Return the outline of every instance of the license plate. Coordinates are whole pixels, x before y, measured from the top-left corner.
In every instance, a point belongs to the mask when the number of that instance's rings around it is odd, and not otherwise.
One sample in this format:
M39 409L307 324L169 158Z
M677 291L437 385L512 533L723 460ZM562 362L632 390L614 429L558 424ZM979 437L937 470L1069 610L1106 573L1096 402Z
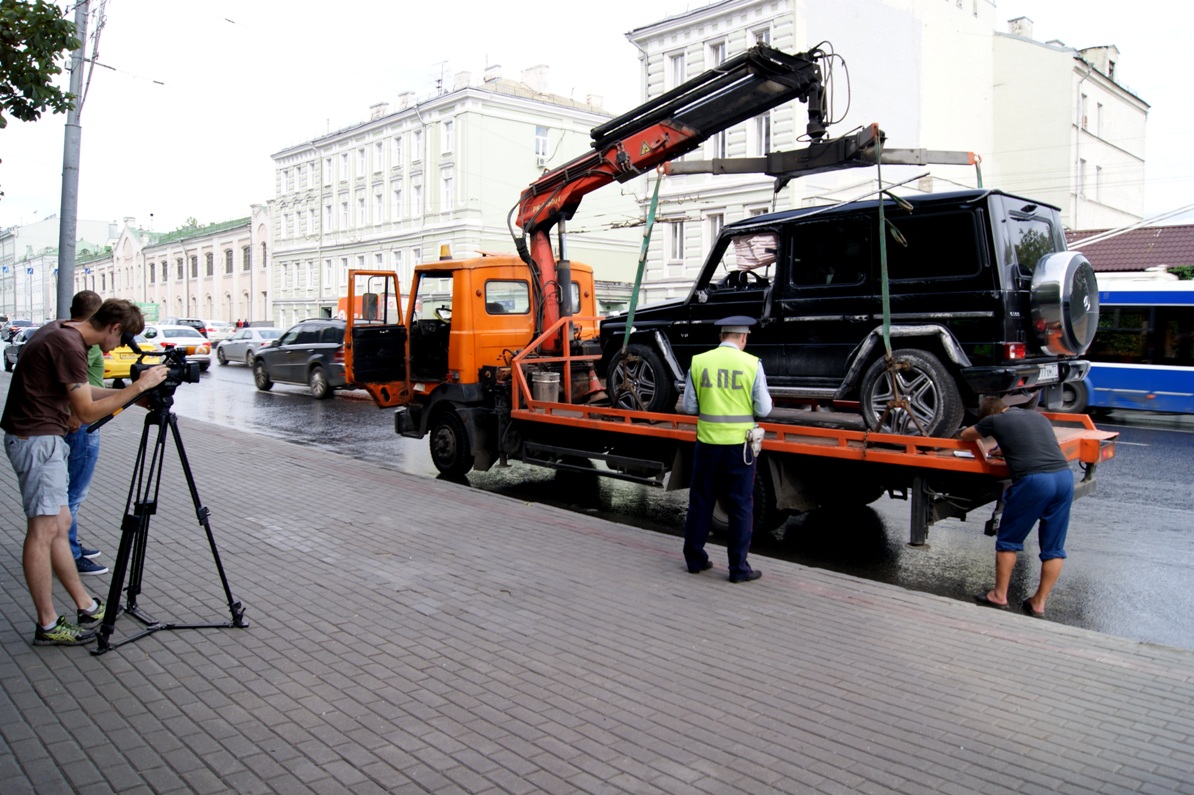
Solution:
M1059 367L1057 363L1040 365L1037 382L1040 383L1048 383L1057 382L1059 377Z

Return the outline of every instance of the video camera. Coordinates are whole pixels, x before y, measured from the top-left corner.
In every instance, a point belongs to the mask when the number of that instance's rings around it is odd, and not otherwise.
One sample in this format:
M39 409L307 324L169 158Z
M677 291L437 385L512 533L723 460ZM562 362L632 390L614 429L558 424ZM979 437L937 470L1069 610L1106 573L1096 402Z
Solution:
M170 347L158 352L142 350L131 333L123 333L120 341L138 355L138 361L130 366L130 379L136 381L141 373L158 364L167 366L167 378L159 385L158 389L171 393L181 383L198 383L200 379L200 367L198 362L187 361L184 348ZM160 362L153 364L142 362L146 355L162 357Z

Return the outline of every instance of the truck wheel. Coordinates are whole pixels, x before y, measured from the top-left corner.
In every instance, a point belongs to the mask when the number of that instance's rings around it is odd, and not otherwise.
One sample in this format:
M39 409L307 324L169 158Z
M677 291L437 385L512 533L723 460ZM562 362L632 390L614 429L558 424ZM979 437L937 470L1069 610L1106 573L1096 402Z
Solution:
M315 366L310 371L308 380L310 392L313 398L320 400L331 398L334 392L329 383L323 368L319 366Z
M789 512L776 507L776 493L769 475L769 469L761 458L757 465L753 493L753 532L758 533L769 532L780 526L789 517ZM713 531L723 536L728 530L728 514L720 499L715 502L712 520Z
M445 410L438 413L433 421L429 441L430 451L433 462L439 472L447 477L460 478L472 468L473 457L469 448L468 434L463 422L455 411Z
M884 359L877 360L866 372L861 387L861 408L866 425L872 430L899 434L920 435L935 437L950 437L958 430L963 414L963 406L958 388L950 373L933 354L918 349L903 349L892 352L898 368L895 374L902 398L906 399L911 413L895 408L886 416L880 428L880 420L893 396L892 386L888 376Z
M623 362L620 356L615 356L608 372L607 383L608 391L616 408L662 412L674 412L677 397L670 374L665 368L659 355L649 346L638 344L628 345L629 362ZM635 400L631 385L638 396L639 401Z
M1067 413L1082 413L1086 411L1089 399L1089 391L1084 381L1062 383L1062 401L1059 411Z
M268 373L267 367L263 361L258 360L253 363L253 371L254 381L257 389L264 391L269 391L272 387L273 383Z

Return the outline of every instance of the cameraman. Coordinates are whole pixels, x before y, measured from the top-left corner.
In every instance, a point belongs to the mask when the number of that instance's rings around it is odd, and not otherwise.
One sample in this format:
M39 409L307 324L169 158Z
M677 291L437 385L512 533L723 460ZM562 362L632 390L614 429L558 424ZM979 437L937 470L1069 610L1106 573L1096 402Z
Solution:
M138 334L145 328L140 310L128 300L108 299L88 321L52 321L33 335L23 350L21 366L14 371L0 426L5 431L4 446L18 478L28 525L23 550L23 569L38 617L33 645L80 645L93 639L104 612L104 602L92 598L82 586L67 539L71 521L68 498L67 446L64 440L71 414L86 425L114 413L159 385L167 376L166 366L149 367L139 378L121 391L88 385L87 352L95 344L106 354L120 344L122 333ZM56 575L78 607L77 624L57 615L53 602L52 575Z

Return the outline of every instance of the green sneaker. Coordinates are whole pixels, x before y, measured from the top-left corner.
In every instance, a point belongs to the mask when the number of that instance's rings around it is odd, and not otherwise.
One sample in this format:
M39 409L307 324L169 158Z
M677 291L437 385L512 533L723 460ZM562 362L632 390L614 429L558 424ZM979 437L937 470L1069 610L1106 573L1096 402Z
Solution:
M95 630L85 630L76 625L67 622L65 616L59 616L58 621L52 629L45 630L38 626L35 633L33 644L39 646L62 645L67 646L82 645L94 640L96 634Z
M77 620L78 626L82 629L93 629L99 625L103 621L105 614L105 602L101 599L97 597L93 597L97 605L94 613L88 613L82 610L78 610L77 615Z

